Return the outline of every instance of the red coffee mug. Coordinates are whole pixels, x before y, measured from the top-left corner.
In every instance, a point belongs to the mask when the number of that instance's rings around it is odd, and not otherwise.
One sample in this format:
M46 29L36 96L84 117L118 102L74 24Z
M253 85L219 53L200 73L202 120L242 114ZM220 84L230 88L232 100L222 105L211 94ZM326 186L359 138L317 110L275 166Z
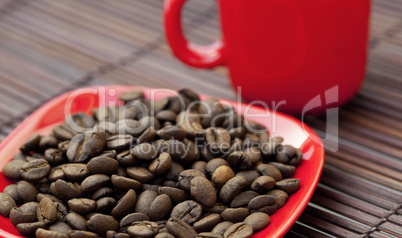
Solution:
M234 89L241 87L241 96L248 101L257 100L263 100L270 108L293 114L303 114L307 112L323 112L326 108L338 106L351 99L358 90L364 78L367 52L370 0L218 0L223 38L208 46L201 46L187 41L183 35L181 24L181 10L186 0L165 0L164 10L165 30L167 39L175 55L184 62L194 67L207 68L223 65L228 66ZM324 95L324 101L319 100Z

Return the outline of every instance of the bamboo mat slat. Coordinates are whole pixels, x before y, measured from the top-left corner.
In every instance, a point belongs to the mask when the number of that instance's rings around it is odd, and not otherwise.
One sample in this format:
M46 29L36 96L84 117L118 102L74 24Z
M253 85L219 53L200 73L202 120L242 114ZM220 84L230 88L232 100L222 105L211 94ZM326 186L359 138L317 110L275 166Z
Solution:
M177 89L183 87L189 87L201 93L232 99L236 99L229 80L227 69L222 67L207 71L186 66L173 56L164 38L162 16L163 0L144 1L140 0L99 1L57 0L0 0L0 141L4 139L27 115L48 100L66 91L88 85L118 84L139 85ZM308 117L307 122L323 139L327 133L339 136L337 151L326 149L326 161L321 179L312 199L303 213L285 237L402 237L402 16L402 0L373 0L370 24L370 47L365 81L358 95L339 110L339 125L328 123L324 117ZM200 44L209 44L221 36L216 1L192 0L183 6L183 26L187 39ZM335 141L327 140L326 145L335 145Z

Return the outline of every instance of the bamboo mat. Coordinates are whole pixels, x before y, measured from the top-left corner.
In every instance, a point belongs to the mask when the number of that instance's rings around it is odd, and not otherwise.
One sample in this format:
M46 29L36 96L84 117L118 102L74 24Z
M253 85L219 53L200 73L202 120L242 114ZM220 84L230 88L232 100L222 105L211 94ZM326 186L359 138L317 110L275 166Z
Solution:
M193 69L182 64L171 55L163 35L162 20L162 0L91 0L0 0L0 140L4 139L23 119L39 106L51 98L69 90L82 86L100 84L122 84L174 88L189 87L203 93L234 99L225 68L219 68L209 71ZM359 94L348 104L339 109L339 148L337 152L327 151L324 171L317 189L309 205L288 233L286 237L402 237L402 34L402 0L374 0L372 8L370 51L366 80ZM192 0L184 7L184 26L187 36L195 42L205 44L213 41L220 34L215 1ZM325 118L311 117L307 121L319 134L335 129L335 125L326 125Z

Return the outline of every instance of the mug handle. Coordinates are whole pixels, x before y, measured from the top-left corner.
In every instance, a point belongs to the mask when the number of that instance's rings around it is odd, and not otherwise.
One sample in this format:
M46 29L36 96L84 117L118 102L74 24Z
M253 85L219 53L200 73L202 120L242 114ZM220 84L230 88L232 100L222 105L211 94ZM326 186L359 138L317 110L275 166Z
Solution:
M182 32L181 17L181 10L186 0L165 0L164 5L164 24L166 37L173 51L174 55L187 64L195 67L204 68L211 68L217 66L224 65L223 46L221 39L216 40L214 43L206 46L195 44L186 40Z

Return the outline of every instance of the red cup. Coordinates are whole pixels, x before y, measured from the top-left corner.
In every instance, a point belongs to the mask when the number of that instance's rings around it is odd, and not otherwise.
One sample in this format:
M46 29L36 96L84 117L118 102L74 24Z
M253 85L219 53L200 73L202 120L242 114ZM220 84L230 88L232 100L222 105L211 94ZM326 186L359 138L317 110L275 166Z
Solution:
M356 94L364 78L367 55L368 32L370 5L370 0L218 0L223 38L208 46L203 46L187 41L183 35L181 23L181 10L186 0L165 0L164 9L165 30L167 39L175 55L181 60L191 66L202 68L210 68L223 65L228 67L233 86L242 96L246 101L261 100L272 109L294 114L317 113L323 112L328 108L338 106L346 102Z

